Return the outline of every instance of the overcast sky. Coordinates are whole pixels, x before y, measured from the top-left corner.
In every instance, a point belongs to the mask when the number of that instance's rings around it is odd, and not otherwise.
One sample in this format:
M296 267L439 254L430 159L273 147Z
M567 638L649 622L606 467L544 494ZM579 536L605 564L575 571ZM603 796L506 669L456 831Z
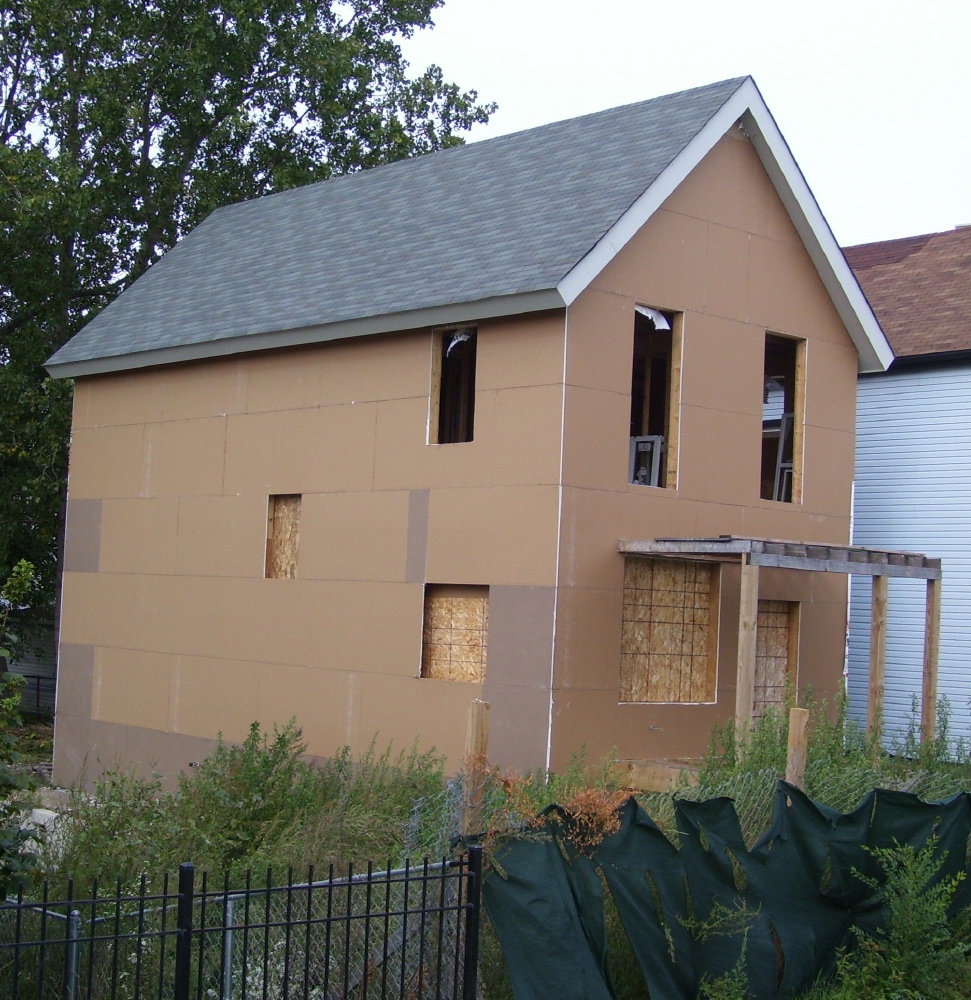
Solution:
M472 141L737 76L753 76L836 236L842 246L945 230L971 222L971 0L703 0L447 0L435 14L436 27L406 44L405 51L415 70L435 61L447 78L500 105L490 124L473 130Z

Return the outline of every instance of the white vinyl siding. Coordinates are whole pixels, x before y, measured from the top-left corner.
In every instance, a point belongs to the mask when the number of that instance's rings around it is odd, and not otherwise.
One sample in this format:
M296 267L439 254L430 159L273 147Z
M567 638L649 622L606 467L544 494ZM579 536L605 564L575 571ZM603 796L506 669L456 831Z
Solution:
M908 369L892 374L859 379L853 542L860 545L914 551L942 559L942 611L938 693L951 702L951 735L971 738L971 441L971 366ZM890 579L889 592L885 710L885 733L902 733L911 718L913 697L921 691L926 581ZM868 577L852 577L847 676L851 717L865 721L867 701L871 583Z

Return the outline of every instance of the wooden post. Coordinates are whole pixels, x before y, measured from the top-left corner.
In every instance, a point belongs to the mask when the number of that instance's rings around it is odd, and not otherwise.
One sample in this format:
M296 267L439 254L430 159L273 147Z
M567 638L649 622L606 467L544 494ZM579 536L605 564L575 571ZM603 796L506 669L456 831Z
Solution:
M786 781L791 784L803 789L805 784L805 775L807 752L807 736L809 717L809 710L793 706L789 713L788 743L787 752Z
M887 624L888 583L890 579L885 576L873 576L872 582L871 625L869 675L868 714L868 731L870 735L878 735L882 728L882 723L885 681Z
M941 603L941 579L928 579L926 590L925 636L922 685L921 738L923 742L932 741L935 735L936 722L938 667Z
M477 699L470 702L469 707L465 750L460 833L466 835L481 832L485 774L487 769L488 751L489 704Z
M747 555L743 553L741 564L736 690L735 724L739 734L746 732L751 726L754 704L754 686L756 655L756 637L758 602L759 567L750 563Z

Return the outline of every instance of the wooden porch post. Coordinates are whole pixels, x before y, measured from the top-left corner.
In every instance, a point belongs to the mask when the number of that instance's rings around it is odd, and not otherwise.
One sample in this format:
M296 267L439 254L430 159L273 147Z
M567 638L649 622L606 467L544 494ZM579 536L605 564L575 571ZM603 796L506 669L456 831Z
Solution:
M941 602L941 579L928 579L926 589L926 603L921 715L921 741L930 741L935 737Z
M882 727L882 722L885 682L887 625L888 577L874 575L872 580L871 626L870 645L868 709L868 733L875 736Z
M737 730L742 731L750 727L753 715L756 654L756 638L758 598L759 567L750 563L748 554L742 554L741 567L737 663L735 721Z

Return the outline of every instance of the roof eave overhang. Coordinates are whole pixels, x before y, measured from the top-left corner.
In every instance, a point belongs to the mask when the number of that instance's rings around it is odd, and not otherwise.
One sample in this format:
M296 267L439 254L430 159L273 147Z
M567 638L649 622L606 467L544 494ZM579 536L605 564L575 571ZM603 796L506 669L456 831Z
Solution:
M146 368L154 366L188 362L266 350L309 345L337 340L459 324L473 324L479 321L511 315L561 309L566 305L557 289L537 291L367 317L328 324L293 329L254 333L212 341L180 345L127 354L46 364L46 370L54 378L73 378Z
M784 139L752 78L746 80L597 244L558 284L559 292L569 306L643 226L736 122L741 122L794 225L859 354L859 372L885 371L893 360L893 352L881 328Z

